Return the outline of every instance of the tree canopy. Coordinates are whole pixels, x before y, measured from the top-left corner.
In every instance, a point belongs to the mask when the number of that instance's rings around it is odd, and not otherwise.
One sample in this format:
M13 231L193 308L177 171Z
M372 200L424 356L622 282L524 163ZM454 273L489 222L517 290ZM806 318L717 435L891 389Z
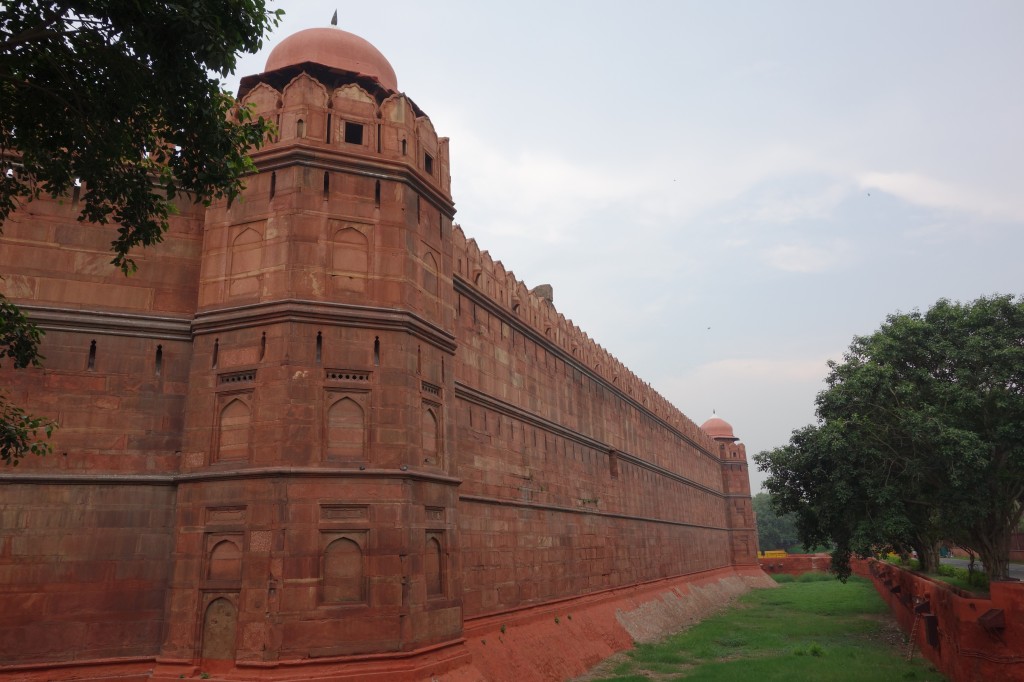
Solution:
M827 386L816 398L818 423L794 432L788 445L755 455L758 466L769 474L766 484L779 511L796 512L798 529L805 544L834 542L833 565L842 578L848 575L851 554L865 556L884 545L901 551L916 550L926 570L935 567L938 542L950 541L978 552L993 580L1008 577L1009 537L1020 521L1024 499L1024 299L994 295L965 304L941 300L927 311L890 315L876 333L854 339L842 362L830 362Z
M112 222L112 263L128 274L135 269L130 250L161 242L177 196L200 202L240 193L244 174L254 169L248 153L262 143L272 127L266 119L253 120L246 109L239 109L217 79L234 71L237 53L258 51L266 34L279 22L281 11L267 11L265 0L182 0L178 2L38 1L0 3L0 226L19 205L45 195L60 197L78 189L82 206L79 220L102 224ZM0 352L22 367L37 362L38 332L0 295L0 339L6 344L13 338L22 346L5 345ZM0 397L0 432L4 457L9 462L32 448L23 429L32 421ZM34 339L26 355L24 341Z
M759 546L761 550L785 550L799 543L799 536L796 529L796 517L793 513L777 514L771 503L771 495L762 492L753 496L752 503L756 518Z

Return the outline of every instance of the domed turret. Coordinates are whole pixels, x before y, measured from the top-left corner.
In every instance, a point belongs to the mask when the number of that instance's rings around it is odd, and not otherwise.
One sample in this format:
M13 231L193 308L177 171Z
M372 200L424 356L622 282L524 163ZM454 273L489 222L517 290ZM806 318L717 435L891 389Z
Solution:
M271 71L308 62L369 77L375 80L386 89L398 92L397 79L394 69L380 51L363 38L337 28L310 28L289 36L273 49L267 60L265 71Z
M713 416L701 425L701 429L713 438L717 440L721 439L734 441L739 439L735 437L732 425L717 416Z

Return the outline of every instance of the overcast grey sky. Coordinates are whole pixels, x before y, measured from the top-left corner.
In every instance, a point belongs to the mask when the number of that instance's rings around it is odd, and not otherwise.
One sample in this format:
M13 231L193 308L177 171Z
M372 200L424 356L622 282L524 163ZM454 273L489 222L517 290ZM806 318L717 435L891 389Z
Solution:
M1003 2L774 2L418 1L389 0L383 3L279 2L286 19L261 53L241 60L238 76L261 72L270 49L285 36L304 28L327 25L337 7L340 27L371 41L392 62L401 88L429 115L438 133L451 138L452 191L463 230L528 285L553 284L556 307L700 425L715 410L733 426L751 454L786 443L791 431L814 420L813 402L831 359L839 359L854 335L870 333L892 312L926 308L941 297L966 300L993 293L1022 293L1020 260L1024 251L1024 2ZM762 478L752 465L753 490Z

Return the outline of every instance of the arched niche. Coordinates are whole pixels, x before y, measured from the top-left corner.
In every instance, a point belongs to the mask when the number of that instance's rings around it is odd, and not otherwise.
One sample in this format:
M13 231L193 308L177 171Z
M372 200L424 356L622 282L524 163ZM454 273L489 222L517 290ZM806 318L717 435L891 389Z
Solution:
M443 556L443 551L440 538L438 533L428 533L424 553L424 574L426 586L427 597L438 597L444 595Z
M244 460L249 458L250 443L251 411L246 399L238 397L229 401L220 411L218 423L217 459L222 461L231 460Z
M231 243L230 254L229 279L229 295L235 296L257 295L259 288L259 272L262 266L263 240L261 233L254 228L248 227L235 236Z
M235 646L237 623L237 608L233 602L224 596L213 600L207 607L204 614L202 635L201 658L208 660L233 660L235 656Z
M330 277L332 289L339 292L365 292L369 269L369 244L367 236L361 231L349 225L334 232L330 246Z
M331 541L324 550L322 566L322 602L329 604L365 602L365 562L363 549L355 537L343 536Z
M242 566L242 551L236 542L226 539L216 543L210 553L207 571L207 578L211 580L240 581Z
M426 292L433 296L438 296L439 282L439 270L437 262L432 253L428 251L423 255L423 287Z
M361 461L365 459L365 447L366 435L365 414L362 406L351 397L344 396L330 402L326 416L326 450L328 459L347 461Z
M421 427L422 446L424 461L438 465L441 465L440 456L440 435L439 420L434 407L425 405L422 412Z

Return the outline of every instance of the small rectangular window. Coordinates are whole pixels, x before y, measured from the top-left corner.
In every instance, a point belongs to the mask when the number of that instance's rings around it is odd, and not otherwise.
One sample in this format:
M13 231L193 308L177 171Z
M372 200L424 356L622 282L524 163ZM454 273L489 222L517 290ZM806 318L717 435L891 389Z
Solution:
M356 123L346 121L345 124L344 139L345 143L363 145L363 125Z
M424 154L424 171L428 174L433 175L433 158L428 154Z

